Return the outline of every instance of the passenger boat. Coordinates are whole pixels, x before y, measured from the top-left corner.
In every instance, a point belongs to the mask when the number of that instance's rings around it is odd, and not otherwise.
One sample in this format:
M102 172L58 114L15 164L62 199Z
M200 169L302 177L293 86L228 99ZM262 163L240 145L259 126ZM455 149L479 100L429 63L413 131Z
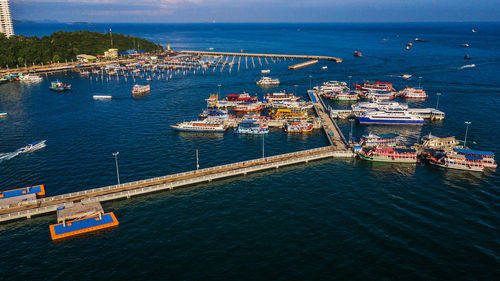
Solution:
M273 79L269 77L263 77L258 81L256 83L257 85L262 86L268 86L279 85L280 83L279 79Z
M461 155L478 157L482 157L483 159L483 166L486 168L497 168L497 163L495 162L494 155L495 157L494 152L488 151L473 150L469 149L464 149L454 148L454 152Z
M418 161L417 154L416 150L410 149L403 149L387 147L377 147L367 150L361 150L357 152L358 156L363 160L375 162L380 162L403 163L417 163Z
M332 100L339 101L355 101L359 100L359 95L355 92L340 92L332 95L330 95L330 99Z
M225 132L227 128L224 122L222 122L224 121L204 119L206 120L201 120L178 123L177 125L171 125L171 127L178 131L195 132Z
M397 125L423 125L426 123L423 118L417 115L411 115L408 111L396 110L372 110L363 113L356 117L361 124L374 124Z
M285 124L284 129L286 133L304 133L311 132L313 128L313 125L307 122L298 120L293 120L295 121L290 121Z
M362 102L361 102L351 105L352 110L355 111L379 110L408 110L408 105L409 104L390 101L380 101L374 100L376 101Z
M459 143L454 136L449 135L445 135L435 136L430 133L429 134L422 137L422 142L421 147L425 149L437 149L442 150L451 149L459 145Z
M55 82L51 82L51 86L49 88L50 90L55 91L61 92L71 90L71 85L69 84L65 84L59 81L53 81Z
M425 91L421 88L407 87L403 90L398 92L398 94L400 97L412 99L426 99L428 96Z
M346 82L336 81L327 81L329 82L324 82L321 87L316 87L314 88L322 93L333 92L335 93L345 91L349 91L349 89Z
M362 53L357 51L354 51L353 55L356 57L362 57Z
M365 98L372 100L380 100L378 101L385 100L393 100L395 97L396 92L390 91L373 90L369 90L367 91L360 91L359 95Z
M291 93L279 92L275 93L269 93L266 95L266 99L270 102L272 103L275 102L292 101L296 101L300 99L302 97L298 97Z
M268 69L263 70L265 69L261 70L262 75L263 74L267 74L270 73L270 70Z
M37 141L30 144L20 149L21 153L25 153L35 151L43 148L46 147L46 143L45 145L46 140L41 140L43 141Z
M222 119L226 120L231 118L231 116L229 115L227 110L211 109L207 109L209 110L205 110L201 113L200 113L198 117L201 119L208 119L206 118L215 119Z
M270 114L273 118L278 119L291 119L295 120L302 119L307 119L308 117L308 112L306 108L279 108L277 109L272 111Z
M394 90L392 83L378 82L367 82L369 81L365 82L362 85L354 84L355 87L361 90L366 91L372 90L373 91L381 91L388 92L386 91L393 92Z
M21 81L26 82L40 82L44 79L41 76L33 74L26 74L28 75L24 75L21 79Z
M264 125L257 121L252 119L244 119L238 126L238 127L234 132L234 133L241 134L251 134L258 135L265 134L269 133L269 129Z
M477 171L481 172L484 171L484 163L482 157L474 156L463 155L452 152L452 153L441 154L435 155L427 155L428 162L433 165L434 165L446 168L463 170L472 171Z
M244 94L231 94L227 95L226 100L229 101L243 102L256 101L257 99L257 97L253 97L246 93L242 93Z
M399 135L395 134L382 134L376 135L371 133L371 132L367 135L363 135L361 138L360 145L363 146L377 147L378 146L394 146L398 144L399 140Z
M260 111L262 108L262 106L260 102L244 102L246 103L241 103L237 105L234 109L235 112L251 112Z
M146 94L150 92L150 85L141 85L135 84L132 90L132 95L135 96L141 96Z

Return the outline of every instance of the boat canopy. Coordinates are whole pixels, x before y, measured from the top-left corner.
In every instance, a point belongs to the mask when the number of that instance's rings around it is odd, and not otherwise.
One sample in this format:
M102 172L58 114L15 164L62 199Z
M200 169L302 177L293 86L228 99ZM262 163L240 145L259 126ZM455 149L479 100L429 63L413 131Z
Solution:
M483 160L483 158L478 156L473 156L465 155L465 157L467 160L476 161Z
M455 148L454 151L461 154L473 155L490 156L494 156L494 153L490 151L471 150L469 149L461 149Z

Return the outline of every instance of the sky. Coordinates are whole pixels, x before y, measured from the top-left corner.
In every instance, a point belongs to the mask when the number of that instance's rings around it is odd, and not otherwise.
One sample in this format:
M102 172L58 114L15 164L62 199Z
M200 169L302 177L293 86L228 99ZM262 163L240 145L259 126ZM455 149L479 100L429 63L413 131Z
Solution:
M46 20L65 22L161 22L167 23L208 22L421 22L492 21L500 21L500 0L79 0L10 0L11 10L14 19L39 21Z

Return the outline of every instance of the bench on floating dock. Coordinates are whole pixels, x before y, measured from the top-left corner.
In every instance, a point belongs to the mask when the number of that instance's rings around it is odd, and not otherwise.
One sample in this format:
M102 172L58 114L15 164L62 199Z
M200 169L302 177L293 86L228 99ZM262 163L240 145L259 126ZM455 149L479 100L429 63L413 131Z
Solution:
M84 204L80 202L78 203L74 203L73 207L61 208L57 210L57 219L58 223L80 218L85 217L89 217L98 214L103 214L104 212L101 204L97 202L93 203L88 203Z

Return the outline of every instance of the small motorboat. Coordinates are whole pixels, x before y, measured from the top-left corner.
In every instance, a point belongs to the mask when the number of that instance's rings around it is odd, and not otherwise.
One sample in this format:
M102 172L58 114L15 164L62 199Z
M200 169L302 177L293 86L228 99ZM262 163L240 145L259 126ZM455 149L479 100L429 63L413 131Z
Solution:
M30 144L22 148L21 148L20 152L23 153L31 152L37 150L41 149L45 147L46 147L46 143L45 145L46 140L40 140L42 141L37 141Z
M471 46L467 43L463 43L465 44L460 44L461 47L469 47Z
M324 70L328 68L327 66L323 66L322 69Z
M362 57L362 53L357 51L356 52L355 50L353 55L356 57Z
M464 59L471 59L470 55L468 54L467 53L464 57Z

